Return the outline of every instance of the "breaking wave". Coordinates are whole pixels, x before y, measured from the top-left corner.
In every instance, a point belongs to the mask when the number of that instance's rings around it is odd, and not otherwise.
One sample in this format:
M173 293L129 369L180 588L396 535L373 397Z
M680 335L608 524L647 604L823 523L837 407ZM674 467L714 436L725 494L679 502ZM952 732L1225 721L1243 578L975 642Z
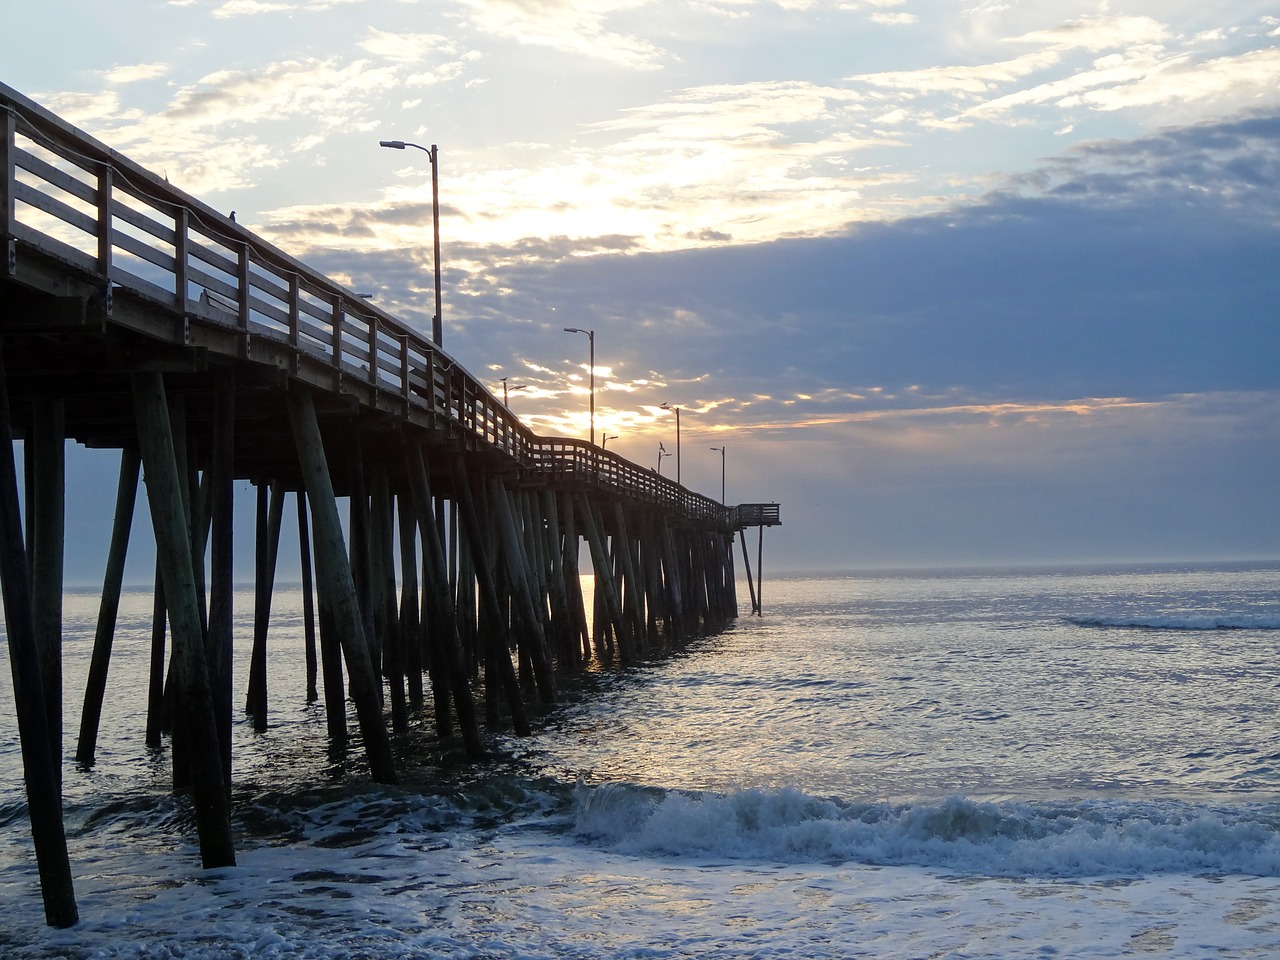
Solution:
M1182 803L1077 802L1059 804L978 802L959 796L927 804L846 803L809 796L795 790L750 790L729 794L670 792L621 784L577 788L575 835L622 853L809 863L921 866L989 877L1068 878L1165 874L1280 876L1280 806L1214 808Z

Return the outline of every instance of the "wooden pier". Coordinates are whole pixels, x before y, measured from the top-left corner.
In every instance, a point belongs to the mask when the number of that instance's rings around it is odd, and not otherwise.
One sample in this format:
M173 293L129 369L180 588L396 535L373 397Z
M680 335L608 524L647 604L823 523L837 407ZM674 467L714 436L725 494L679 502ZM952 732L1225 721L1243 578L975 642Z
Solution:
M554 703L558 679L595 663L628 663L720 628L738 614L732 541L740 534L755 613L760 580L752 581L745 529L778 524L777 504L723 505L584 441L536 436L437 344L9 88L0 84L0 429L0 575L31 821L48 923L74 925L77 913L60 810L64 735L61 647L66 443L120 451L117 508L74 758L92 764L138 484L144 482L157 553L154 637L146 741L171 743L175 788L191 792L205 867L235 863L229 815L232 716L239 702L231 688L234 483L246 479L257 487L256 604L245 709L263 726L269 718L266 666L271 590L287 500L295 506L304 575L309 695L324 701L330 738L347 738L346 700L352 700L372 779L396 781L391 739L414 711L431 710L441 736L457 736L473 756L482 753L482 726L529 732L527 698ZM595 601L588 617L580 579L579 554L589 555ZM15 440L24 441L24 483L16 475Z

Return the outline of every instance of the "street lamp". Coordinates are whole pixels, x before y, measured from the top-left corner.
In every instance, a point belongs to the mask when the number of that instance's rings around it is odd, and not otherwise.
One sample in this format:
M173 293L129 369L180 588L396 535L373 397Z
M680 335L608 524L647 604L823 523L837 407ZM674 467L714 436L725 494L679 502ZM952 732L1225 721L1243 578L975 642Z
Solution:
M672 455L666 451L664 445L659 441L659 448L657 460L657 474L661 476L661 466L663 458L670 456Z
M594 448L595 442L595 380L594 373L595 367L594 354L594 330L588 330L577 328L563 328L565 332L586 334L589 339L589 380L590 412L590 443Z
M671 406L665 402L661 404L661 409L675 412L676 417L677 447L676 451L677 469L677 483L680 483L681 477L681 470L680 465L681 461L680 454L681 445L680 440L680 408Z
M437 145L433 144L428 148L415 143L398 140L383 140L378 143L382 147L403 150L407 147L413 147L429 154L432 176L434 255L435 311L432 323L432 340L438 346L442 346L442 314L441 267L439 215L438 164L438 152Z
M722 507L725 503L725 460L726 446L720 446L718 447L710 447L711 451L721 453L722 468L721 472L722 476L721 491L721 501Z
M508 387L508 377L505 376L500 378L503 389L503 403L504 407L508 407L508 389L512 391L522 390L527 388L527 384L521 384Z
M611 435L605 434L602 438L602 449L607 448L607 442L612 439L618 439L618 435Z

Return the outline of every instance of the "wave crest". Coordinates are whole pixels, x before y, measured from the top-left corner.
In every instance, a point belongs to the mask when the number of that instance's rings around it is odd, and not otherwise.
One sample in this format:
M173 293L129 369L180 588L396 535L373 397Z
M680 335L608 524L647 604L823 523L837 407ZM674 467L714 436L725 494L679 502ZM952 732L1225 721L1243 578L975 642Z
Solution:
M1246 616L1242 615L1226 616L1202 615L1148 615L1135 617L1098 616L1094 617L1065 617L1067 623L1084 627L1186 631L1261 630L1280 630L1280 617L1272 615Z
M747 790L725 795L659 791L621 783L576 790L576 835L629 854L767 860L789 863L856 863L887 866L912 865L982 876L1062 878L1167 873L1280 876L1280 809L1273 807L1225 810L1185 804L1094 802L1051 804L978 802L957 795L933 804L850 804L808 796L797 790Z

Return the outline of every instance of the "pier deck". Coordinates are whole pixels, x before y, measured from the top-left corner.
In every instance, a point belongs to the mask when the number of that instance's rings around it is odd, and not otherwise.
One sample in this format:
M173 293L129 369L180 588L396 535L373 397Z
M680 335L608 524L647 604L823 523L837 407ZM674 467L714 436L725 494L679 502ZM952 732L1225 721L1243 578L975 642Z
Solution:
M554 702L557 677L593 660L628 662L686 638L718 629L737 615L732 540L746 529L780 523L777 504L724 505L583 440L537 436L438 344L4 85L0 85L0 423L10 453L0 457L0 566L18 719L47 919L59 927L77 920L58 800L63 748L61 624L67 441L120 451L117 511L76 758L92 764L123 566L141 476L156 540L156 664L149 694L148 742L173 741L175 788L192 792L205 866L235 862L229 819L231 685L231 518L235 480L256 484L258 593L247 704L255 723L268 723L265 658L272 583L286 496L295 500L308 610L309 689L325 703L331 739L347 737L345 699L353 700L372 778L388 783L398 778L388 740L414 709L432 709L441 736L459 736L470 753L481 753L480 722L528 732L525 696ZM584 609L577 556L585 543L595 581L593 616ZM12 442L24 440L25 483L18 484ZM471 691L481 677L489 697L476 705Z

